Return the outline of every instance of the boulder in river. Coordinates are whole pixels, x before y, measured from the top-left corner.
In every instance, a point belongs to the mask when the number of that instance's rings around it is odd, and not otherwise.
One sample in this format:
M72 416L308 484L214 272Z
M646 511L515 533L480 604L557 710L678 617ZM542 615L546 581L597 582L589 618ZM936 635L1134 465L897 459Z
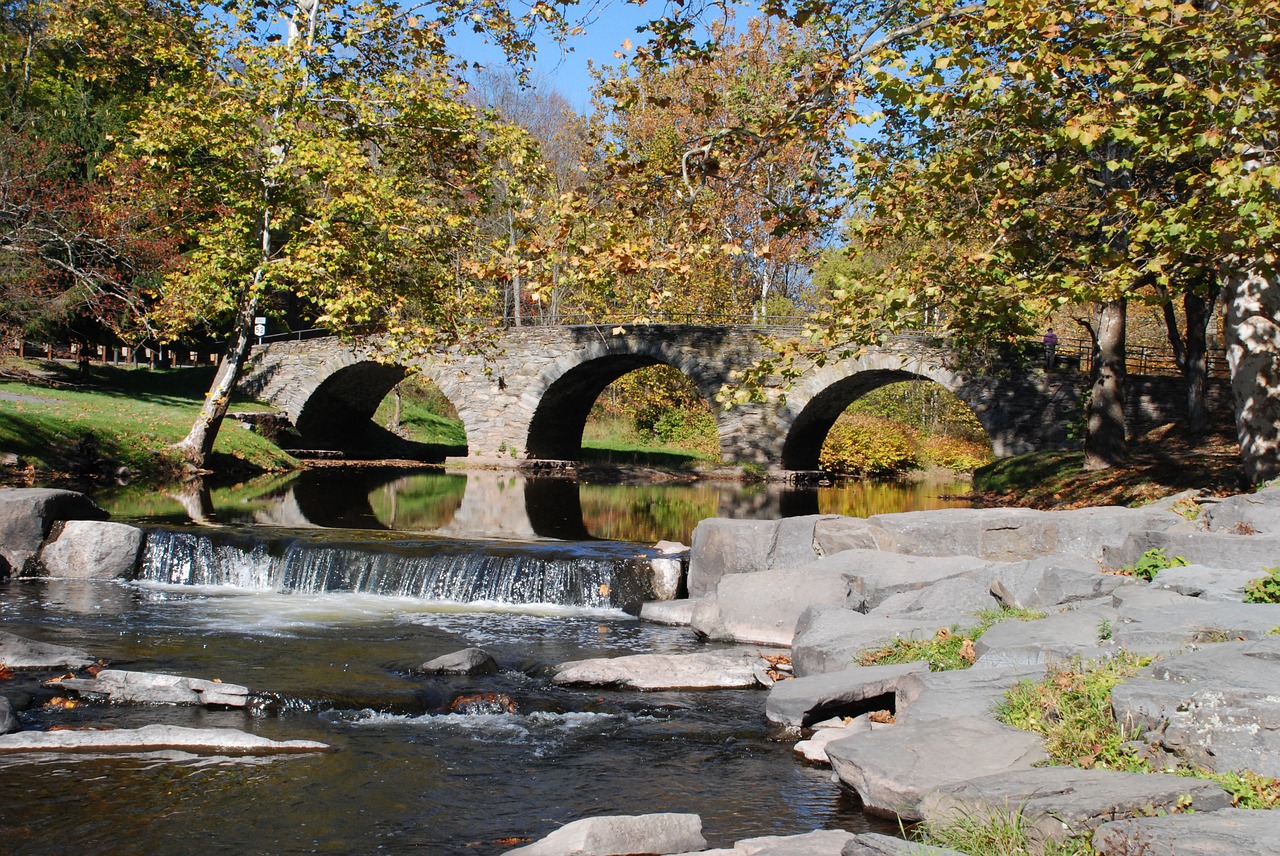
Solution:
M430 674L477 675L492 674L498 671L498 664L492 655L483 649L471 647L437 657L422 664L415 671Z
M243 686L216 681L165 674L123 670L104 669L91 679L65 678L57 682L58 686L81 695L116 703L196 705L211 707L243 708L248 704L249 690Z
M640 856L644 854L676 854L705 850L706 842L702 835L702 821L698 815L681 813L659 813L642 815L620 815L585 818L565 825L533 844L508 851L506 856Z
M83 579L129 579L135 574L145 535L142 530L130 525L105 521L87 521L71 520L54 528L54 539L39 551L37 561L47 575L53 577Z
M105 730L65 730L41 732L25 731L0 737L0 754L47 752L91 753L96 752L129 752L176 749L202 753L254 755L330 751L331 747L323 743L306 740L277 741L233 729L192 728L172 725L153 724L137 728Z
M78 649L60 645L30 640L8 632L0 631L0 664L15 670L31 670L65 668L77 669L89 666L96 661L88 654Z
M76 520L105 520L110 515L83 494L68 490L40 488L0 488L0 555L20 574L28 560L37 552L57 521Z

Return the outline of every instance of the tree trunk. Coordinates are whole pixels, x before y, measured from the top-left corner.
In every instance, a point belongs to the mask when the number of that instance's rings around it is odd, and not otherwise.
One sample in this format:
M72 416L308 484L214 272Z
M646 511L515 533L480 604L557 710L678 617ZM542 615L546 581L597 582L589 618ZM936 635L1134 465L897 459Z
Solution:
M1097 311L1094 364L1085 443L1085 468L1089 470L1103 469L1122 464L1127 457L1127 437L1125 411L1126 342L1125 338L1126 302L1122 299L1100 304Z
M1252 267L1242 267L1228 271L1226 278L1226 327L1225 332L1238 438L1246 481L1250 484L1258 484L1280 476L1280 275L1264 275Z
M218 432L228 410L231 396L248 355L252 339L254 317L257 310L257 301L250 299L239 311L235 327L229 342L227 351L222 360L200 412L187 436L173 447L182 453L183 460L196 469L204 472Z
M1188 291L1184 296L1184 306L1186 321L1185 351L1181 368L1184 376L1187 404L1186 432L1190 438L1200 437L1208 429L1209 415L1207 402L1208 366L1207 327L1211 317L1215 300Z

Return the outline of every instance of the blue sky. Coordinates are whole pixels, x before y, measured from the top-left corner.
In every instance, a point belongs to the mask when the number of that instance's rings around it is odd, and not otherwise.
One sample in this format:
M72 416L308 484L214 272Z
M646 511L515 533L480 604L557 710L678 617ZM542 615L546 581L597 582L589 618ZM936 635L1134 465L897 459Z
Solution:
M541 44L534 68L535 85L557 89L581 114L589 111L591 80L587 70L588 60L593 60L597 66L615 64L619 61L614 55L628 38L634 43L642 43L644 36L636 33L636 28L660 13L660 7L654 4L641 8L620 0L608 0L598 13L595 20L586 24L586 34L568 41L563 48L548 40ZM460 54L470 60L497 67L505 63L500 50L481 42L478 36L463 32L456 39Z

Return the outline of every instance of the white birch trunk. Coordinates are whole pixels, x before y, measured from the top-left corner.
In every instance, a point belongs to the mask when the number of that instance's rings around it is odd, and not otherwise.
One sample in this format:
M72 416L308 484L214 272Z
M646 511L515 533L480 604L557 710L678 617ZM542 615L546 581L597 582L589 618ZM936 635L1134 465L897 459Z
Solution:
M1245 477L1249 484L1258 484L1280 476L1280 275L1264 275L1251 266L1228 271L1226 278L1226 342L1237 431Z

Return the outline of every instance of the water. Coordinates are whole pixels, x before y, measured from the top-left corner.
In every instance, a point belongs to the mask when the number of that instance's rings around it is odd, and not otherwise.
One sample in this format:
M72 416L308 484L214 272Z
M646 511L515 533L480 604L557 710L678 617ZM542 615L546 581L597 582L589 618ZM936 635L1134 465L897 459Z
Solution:
M261 759L213 757L167 752L112 757L0 755L0 843L13 854L368 853L496 854L575 819L604 813L698 812L713 848L752 836L801 833L818 828L897 830L864 817L854 797L832 782L830 771L798 762L787 740L765 725L763 690L652 693L551 687L550 666L587 657L707 650L689 630L641 623L617 608L636 596L657 539L685 541L697 520L709 516L765 517L860 508L865 513L952 504L938 495L963 492L964 486L897 486L802 492L727 485L598 486L493 473L413 473L372 471L310 473L212 492L172 496L133 491L97 497L115 516L152 526L141 580L131 582L13 581L0 585L0 623L9 632L84 649L118 667L219 679L248 686L259 695L255 713L162 707L88 705L68 710L42 706L55 692L23 674L0 687L33 695L35 704L21 715L26 728L168 724L239 728L276 739L314 739L335 747L331 753ZM424 661L473 645L495 655L501 672L485 677L426 677L413 670ZM451 714L456 697L500 692L515 701L515 713Z
M550 687L544 667L575 657L702 650L689 632L640 623L615 610L531 608L502 610L355 594L281 594L232 588L37 581L6 584L1 613L7 631L90 650L117 666L217 678L270 693L275 707L261 716L170 707L96 707L23 713L28 728L92 724L135 726L154 722L243 729L277 739L316 739L336 747L337 752L263 760L156 753L124 757L0 756L0 837L7 853L169 854L208 853L501 853L504 840L540 837L563 823L593 814L692 811L702 815L707 838L718 847L747 836L801 832L824 827L870 829L852 797L830 782L830 773L794 761L788 743L773 739L762 714L765 692L642 693ZM482 645L496 656L503 671L488 677L427 677L410 670L425 660L469 645ZM459 715L446 712L453 697L480 692L506 692L520 712L500 715Z
M238 485L183 495L136 488L100 492L93 497L117 519L156 523L189 524L194 517L224 525L376 530L431 534L455 539L566 540L604 539L649 545L663 539L689 544L694 526L704 518L772 519L818 513L865 517L879 513L963 506L971 485L965 480L891 481L850 481L822 487L797 488L778 485L706 481L684 484L582 484L566 478L528 477L507 472L415 470L372 467L359 469L320 468L286 476L268 476Z

